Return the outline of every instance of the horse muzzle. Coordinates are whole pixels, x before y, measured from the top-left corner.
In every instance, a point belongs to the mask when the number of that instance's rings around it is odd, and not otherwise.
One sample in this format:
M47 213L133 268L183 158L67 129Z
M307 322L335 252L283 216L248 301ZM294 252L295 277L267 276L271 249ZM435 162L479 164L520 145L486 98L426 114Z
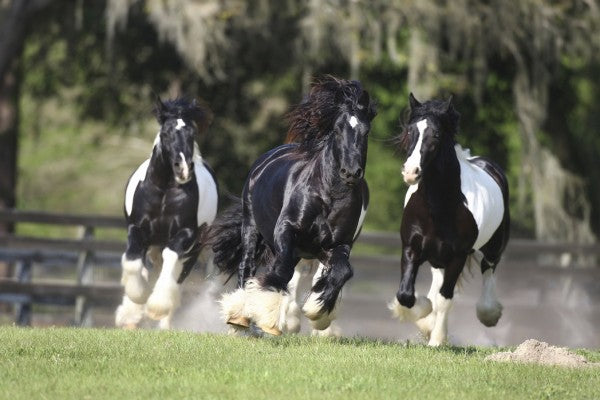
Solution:
M362 168L358 168L353 171L345 168L341 168L340 171L340 176L342 180L345 184L349 186L353 186L364 177L364 171Z
M184 162L182 163L176 163L173 168L174 176L176 183L180 184L180 185L188 183L192 179L193 163L188 164Z
M421 169L418 167L408 168L404 167L402 171L403 178L405 182L409 185L413 185L418 183L421 177Z

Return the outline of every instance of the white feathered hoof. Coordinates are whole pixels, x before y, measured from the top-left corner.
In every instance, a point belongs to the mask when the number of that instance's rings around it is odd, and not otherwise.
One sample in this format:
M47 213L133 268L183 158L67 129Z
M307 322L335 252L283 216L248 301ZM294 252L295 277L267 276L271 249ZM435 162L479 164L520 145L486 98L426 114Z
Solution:
M325 329L321 330L313 329L311 333L312 336L325 337L341 337L341 329L337 324L332 321L331 321L330 325Z
M495 327L502 315L503 306L499 302L495 301L491 303L477 303L476 307L476 311L477 317L481 323L487 327Z
M388 304L388 308L392 311L393 317L397 318L400 321L412 321L414 322L426 316L431 313L432 309L432 304L430 300L426 297L422 296L417 296L416 299L415 304L410 308L405 307L400 304L396 297Z
M301 326L300 315L300 309L295 301L293 300L289 302L285 320L285 333L296 333L300 332Z
M154 320L161 320L178 307L180 303L180 296L179 285L174 285L176 286L165 288L155 289L148 299L146 306L146 315Z
M286 293L279 291L275 291L262 288L257 280L253 278L247 281L245 288L245 307L244 312L263 332L277 336L281 335L284 328L286 312L288 307L289 297Z
M139 276L132 276L127 279L125 286L125 292L128 298L134 303L142 305L146 303L151 293L150 287L143 277Z
M120 328L127 329L136 329L141 321L144 313L143 306L132 302L127 296L124 296L122 304L117 307L115 314L115 326Z
M141 259L129 260L128 261L124 253L121 260L122 270L122 275L121 282L124 286L127 297L133 302L139 304L145 304L151 292L150 288L146 279L142 275L143 264Z
M315 320L311 320L311 325L314 330L323 331L329 328L331 324L333 319L331 318L330 317L329 313L324 313L320 318Z
M241 329L245 329L249 327L251 322L245 313L246 292L241 288L240 288L233 292L223 294L219 302L221 306L221 316L224 321L235 328Z
M323 301L319 298L322 292L311 292L311 293L302 308L304 315L309 319L313 321L319 320L323 317L325 312L324 309L324 305Z

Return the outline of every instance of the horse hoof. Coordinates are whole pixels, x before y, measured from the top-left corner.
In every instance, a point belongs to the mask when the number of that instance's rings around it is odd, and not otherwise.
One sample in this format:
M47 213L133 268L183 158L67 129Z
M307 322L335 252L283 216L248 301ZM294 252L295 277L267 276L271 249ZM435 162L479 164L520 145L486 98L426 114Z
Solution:
M241 316L235 316L237 317L232 317L227 320L226 323L237 327L245 328L249 328L250 326L250 321L247 317Z
M154 320L160 320L167 316L169 313L169 308L161 307L154 306L154 307L147 306L146 313L146 315L150 318Z
M322 292L312 292L309 297L306 301L302 308L302 311L307 318L313 321L318 320L322 318L324 314L323 307L323 301L319 298Z
M276 336L280 336L282 333L282 331L275 327L267 327L259 326L260 329L264 332L271 335Z

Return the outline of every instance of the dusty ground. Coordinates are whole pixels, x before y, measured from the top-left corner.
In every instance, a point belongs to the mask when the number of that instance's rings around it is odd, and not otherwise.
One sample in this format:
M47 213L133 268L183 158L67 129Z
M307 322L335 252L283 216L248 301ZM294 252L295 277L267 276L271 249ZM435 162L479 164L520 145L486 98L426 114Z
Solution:
M486 357L485 361L510 362L535 363L545 365L553 365L576 368L593 366L600 367L600 363L592 363L588 361L582 356L574 353L565 348L552 346L547 343L538 341L534 339L528 339L517 347L514 352L499 352Z

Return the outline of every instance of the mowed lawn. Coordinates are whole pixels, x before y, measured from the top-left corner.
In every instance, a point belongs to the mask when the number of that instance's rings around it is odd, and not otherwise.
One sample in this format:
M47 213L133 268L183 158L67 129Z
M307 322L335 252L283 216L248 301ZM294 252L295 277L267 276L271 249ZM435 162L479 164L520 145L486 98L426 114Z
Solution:
M278 338L235 337L184 332L132 331L62 328L32 328L0 327L0 399L168 399L177 398L206 399L457 399L600 399L600 368L573 369L532 365L485 362L483 357L499 350L490 348L457 347L429 348L425 346L382 342L364 339L330 339L293 336ZM578 351L592 361L600 362L600 351Z

